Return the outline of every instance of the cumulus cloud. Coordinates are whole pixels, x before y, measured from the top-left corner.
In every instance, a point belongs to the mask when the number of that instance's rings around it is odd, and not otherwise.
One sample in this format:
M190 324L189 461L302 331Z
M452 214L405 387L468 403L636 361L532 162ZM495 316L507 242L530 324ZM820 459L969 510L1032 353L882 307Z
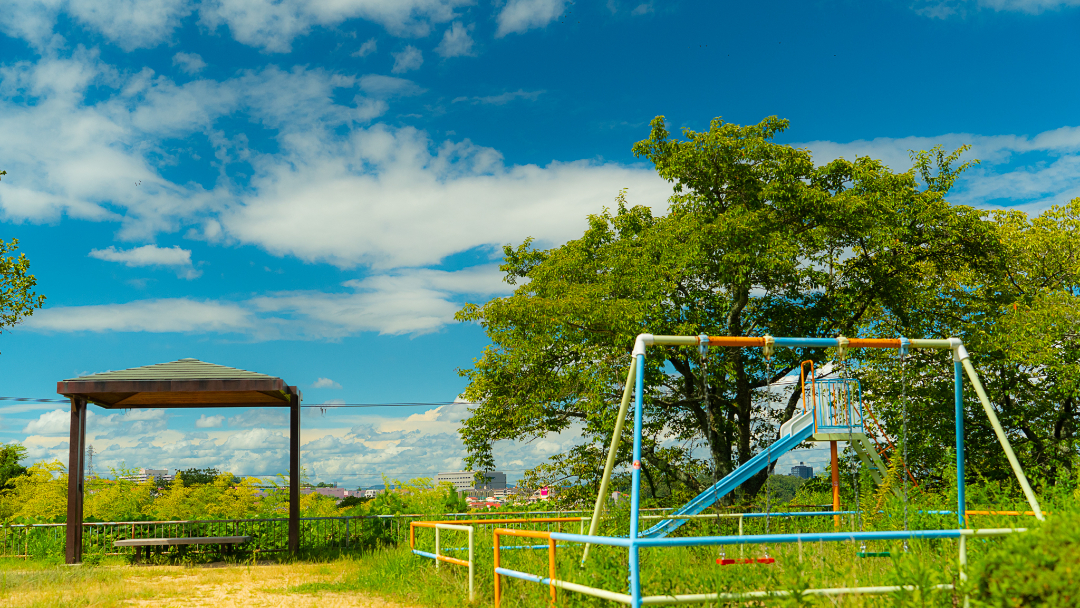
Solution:
M403 78L372 74L360 77L358 84L360 90L373 97L380 98L413 96L421 94L426 91L413 81Z
M351 54L354 57L364 57L377 51L377 42L375 38L370 38L361 45L358 50Z
M473 49L474 42L469 33L474 29L474 24L464 25L460 22L454 22L445 32L443 37L434 52L445 58L476 55Z
M225 419L225 417L221 415L207 416L203 413L195 423L195 428L216 428L221 427Z
M534 101L542 94L546 92L542 90L529 92L519 89L518 91L510 92L505 92L501 94L492 96L481 96L467 97L463 96L453 99L452 103L468 102L474 104L502 105L518 99L524 99Z
M566 0L509 0L496 17L497 26L496 37L500 38L512 33L522 33L531 29L544 27L561 16L566 7Z
M194 3L190 0L8 0L4 6L4 17L0 22L0 30L11 36L21 38L40 49L52 43L58 18L62 14L102 35L125 50L154 47L169 39L184 17L192 12Z
M310 32L313 27L337 25L348 19L358 18L374 22L384 27L394 36L424 37L429 34L432 24L444 23L454 19L456 7L472 4L472 0L341 0L334 2L313 2L306 0L213 0L202 3L200 10L202 23L212 28L226 25L233 37L240 42L274 52L288 52L294 39Z
M285 408L276 408L264 407L249 409L241 413L228 418L228 425L231 427L282 427L289 423Z
M467 452L457 432L471 405L461 401L405 416L390 417L356 413L349 410L332 410L319 420L319 430L306 421L301 439L301 458L314 480L343 482L351 487L380 483L382 474L402 480L433 476L439 472L462 470ZM167 410L153 409L116 412L102 416L88 412L87 438L96 447L95 468L101 472L125 462L130 466L179 469L211 467L241 475L273 475L287 472L289 443L285 410L250 408L226 420L233 430L183 432L167 428ZM554 453L561 452L582 441L579 427L529 443L501 442L494 447L497 465L514 477ZM68 412L59 409L25 422L31 461L56 457L66 462ZM202 414L194 426L199 429L220 429L223 416Z
M191 251L183 249L177 246L166 248L161 248L154 245L149 245L128 250L119 250L112 246L102 250L94 249L89 253L89 257L106 261L122 263L129 267L166 266L175 268L181 278L192 279L199 277L202 273L192 267L191 256Z
M36 419L29 422L22 430L25 433L36 435L63 435L69 433L70 427L70 412L58 409L47 412L43 413Z
M332 380L328 378L320 377L310 386L313 388L321 388L338 389L342 388L341 384Z
M207 65L200 55L193 53L178 52L173 57L173 65L178 66L181 70L190 75L198 73Z
M81 50L70 57L18 63L4 68L0 85L0 156L10 159L0 197L0 217L8 222L55 222L65 217L121 223L117 238L150 240L160 233L187 229L189 238L257 245L277 255L294 255L308 261L325 261L344 267L368 264L384 269L427 265L469 248L495 246L532 236L549 243L564 239L585 227L585 214L599 212L621 187L630 187L633 202L663 208L670 187L647 168L586 161L507 166L498 151L464 141L434 141L421 129L367 124L388 108L387 99L423 92L410 80L377 74L357 78L298 67L287 72L274 67L243 73L224 81L196 80L179 85L148 70L123 77L93 54ZM227 180L208 190L196 184L177 184L162 176L163 167L183 162L163 142L170 138L203 138L215 148L224 168L241 161L252 177L239 185ZM225 139L213 123L224 116L249 119L276 133L273 150L253 149L244 138ZM334 103L342 88L354 90L353 104ZM84 96L92 86L98 90L92 103ZM404 228L415 236L411 239L395 238ZM280 239L282 226L296 238Z
M395 60L391 73L403 73L420 68L423 62L422 52L417 48L411 45L407 45L401 52L391 53Z
M336 339L365 332L418 335L436 331L450 323L466 297L483 298L509 293L512 287L504 283L496 265L486 265L455 271L408 269L347 281L342 285L347 291L334 293L314 291L275 292L242 301L197 301L185 298L145 300L119 304L44 308L22 324L23 328L39 331L91 331L200 333L205 332L242 334L254 340L295 339Z
M61 332L86 331L99 332L110 331L171 332L250 332L253 328L253 320L249 311L234 303L209 301L200 301L184 298L173 298L136 301L122 304L54 307L41 310L21 325L27 329Z
M1037 213L1052 204L1059 204L1080 194L1080 128L1067 126L1030 136L1022 135L1000 135L990 136L962 133L955 133L932 137L881 138L848 142L814 141L794 145L811 149L816 163L822 164L837 158L853 159L860 155L880 159L894 171L904 171L911 167L910 150L928 150L939 144L949 152L967 144L972 148L962 158L967 160L979 159L983 164L966 172L950 195L951 201L985 208L997 208L1002 200L1022 204L1022 208L1029 213Z
M300 149L296 155L261 158L249 192L218 217L223 230L239 242L257 244L275 255L291 255L310 262L327 262L345 268L361 264L380 269L431 265L454 253L480 246L497 246L534 237L546 243L560 242L580 234L586 225L586 216L610 205L620 187L629 187L632 202L663 210L672 188L651 170L612 163L585 161L506 166L499 151L465 141L433 143L424 132L410 127L392 128L380 124L354 133L350 138L330 147L316 135L297 135L293 140ZM280 239L281 230L288 230L297 238ZM411 238L398 237L405 230Z

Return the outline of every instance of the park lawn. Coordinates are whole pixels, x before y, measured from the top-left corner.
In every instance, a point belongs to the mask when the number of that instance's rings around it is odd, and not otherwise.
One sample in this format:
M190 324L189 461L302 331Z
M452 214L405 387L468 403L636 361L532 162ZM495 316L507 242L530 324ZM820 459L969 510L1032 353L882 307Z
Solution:
M374 592L332 588L348 578L354 580L358 562L348 557L319 563L212 564L196 566L154 565L131 566L121 562L90 566L71 567L56 563L8 561L0 565L0 603L6 606L35 607L82 606L107 607L118 606L241 607L286 606L332 608L339 606L358 606L374 608L411 608L412 604L394 601Z

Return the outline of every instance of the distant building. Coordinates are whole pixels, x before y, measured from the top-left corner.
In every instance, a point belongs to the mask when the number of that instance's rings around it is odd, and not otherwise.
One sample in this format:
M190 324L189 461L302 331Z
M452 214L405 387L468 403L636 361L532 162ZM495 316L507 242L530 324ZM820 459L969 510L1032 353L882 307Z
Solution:
M302 493L310 493L312 492L337 499L339 501L347 497L357 495L357 491L350 491L343 488L331 487L317 487L315 488L302 488Z
M457 491L484 490L502 490L506 489L506 477L505 473L494 471L484 472L483 474L487 479L487 483L476 485L476 473L469 471L460 472L438 473L433 481L437 485L443 482L448 482L452 484Z
M140 468L138 474L134 475L121 476L120 479L125 480L132 481L136 483L142 483L151 478L155 479L160 483L171 483L175 477L174 473L170 475L168 469L158 470L152 469Z
M384 489L367 489L363 490L358 490L358 495L362 498L375 498L379 494L385 491Z
M791 468L790 475L802 478L803 479L809 479L813 478L813 468L809 466L805 466L803 462L800 462L799 465Z

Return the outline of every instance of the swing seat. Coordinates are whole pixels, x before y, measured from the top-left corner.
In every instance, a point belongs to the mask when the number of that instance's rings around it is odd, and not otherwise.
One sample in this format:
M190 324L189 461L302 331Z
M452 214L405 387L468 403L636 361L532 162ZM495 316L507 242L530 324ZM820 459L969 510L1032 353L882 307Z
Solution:
M891 557L891 552L886 551L882 552L873 552L861 551L856 553L857 557L863 558L884 557Z
M716 563L720 565L749 564L757 563L762 564L771 564L775 562L775 559L770 557L758 558L735 559L717 558Z

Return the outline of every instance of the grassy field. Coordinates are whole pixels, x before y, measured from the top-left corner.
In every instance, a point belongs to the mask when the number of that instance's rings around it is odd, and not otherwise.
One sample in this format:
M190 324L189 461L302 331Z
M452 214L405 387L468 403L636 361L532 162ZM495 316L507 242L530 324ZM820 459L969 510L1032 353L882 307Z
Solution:
M910 542L906 552L900 543L875 542L864 547L851 542L760 545L744 546L744 557L773 557L775 564L718 566L717 557L740 557L740 548L695 547L641 550L643 589L645 595L786 590L797 596L802 589L855 586L912 585L915 590L882 596L849 596L838 598L773 598L763 601L721 603L730 606L960 606L968 593L974 606L1080 606L1080 516L1061 510L1044 526L1035 527L1033 518L981 517L972 527L1034 526L1032 532L1001 538L971 540L968 545L970 582L960 582L956 540ZM432 561L412 554L407 542L361 553L312 555L279 563L253 562L134 565L114 557L97 564L74 567L44 560L0 562L0 606L303 606L444 607L491 606L493 598L493 559L491 527L480 527L476 535L476 601L467 601L467 568L446 564L436 568ZM586 567L580 568L581 546L559 547L557 578L621 593L627 590L627 553L621 549L594 547ZM549 589L538 584L504 578L504 608L547 606ZM547 550L510 550L502 551L502 566L539 575L547 574ZM770 519L769 532L832 531L832 517ZM682 535L736 534L736 521L692 522L679 531ZM559 606L580 607L612 604L580 594L559 591ZM444 532L443 553L463 557L463 533ZM913 528L951 527L956 525L937 516L912 514ZM903 519L883 517L865 526L895 529ZM433 550L431 529L418 533L418 549ZM620 533L625 521L616 516L608 519L606 533ZM746 521L746 534L764 532L764 520ZM862 551L891 553L889 557L859 558L856 553ZM933 585L960 583L960 590L929 590ZM529 539L505 539L503 545L520 543ZM577 524L568 524L565 531L577 532Z

